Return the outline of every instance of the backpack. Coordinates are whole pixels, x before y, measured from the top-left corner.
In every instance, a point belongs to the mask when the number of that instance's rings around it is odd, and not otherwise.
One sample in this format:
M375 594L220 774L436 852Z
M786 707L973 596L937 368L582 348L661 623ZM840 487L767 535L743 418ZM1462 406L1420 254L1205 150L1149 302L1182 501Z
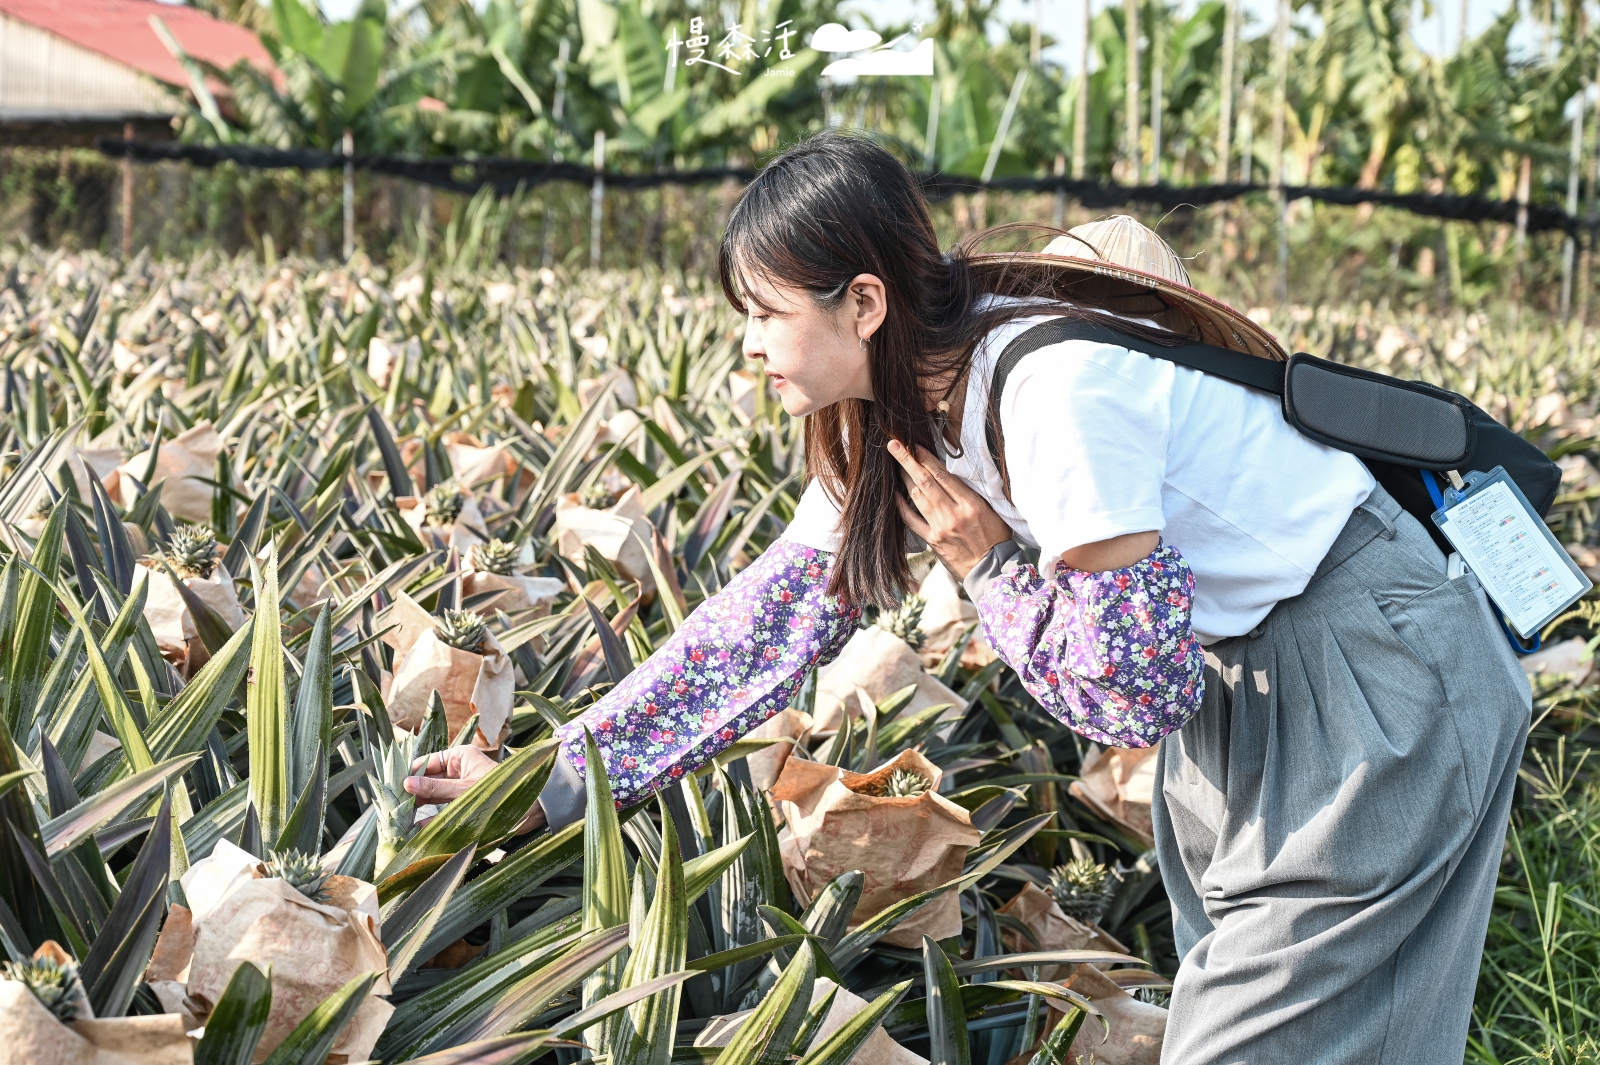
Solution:
M1447 556L1454 550L1431 518L1441 504L1431 472L1489 470L1502 465L1541 518L1545 518L1558 493L1562 470L1540 450L1461 395L1420 381L1408 381L1299 353L1280 362L1200 342L1184 342L1168 347L1103 324L1076 318L1055 318L1031 327L1007 344L996 361L991 381L986 432L989 451L1005 479L998 407L1008 375L1025 355L1051 344L1078 339L1124 347L1281 397L1284 419L1302 434L1322 444L1358 456L1394 499L1420 522Z

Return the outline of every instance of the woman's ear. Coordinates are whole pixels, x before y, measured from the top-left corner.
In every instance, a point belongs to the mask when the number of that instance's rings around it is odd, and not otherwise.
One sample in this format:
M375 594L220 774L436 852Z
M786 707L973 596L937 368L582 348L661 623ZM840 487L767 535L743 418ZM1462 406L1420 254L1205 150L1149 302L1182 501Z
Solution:
M869 342L881 327L887 315L886 290L883 280L872 274L864 273L858 275L850 281L848 288L848 298L851 302L846 305L850 312L857 337Z

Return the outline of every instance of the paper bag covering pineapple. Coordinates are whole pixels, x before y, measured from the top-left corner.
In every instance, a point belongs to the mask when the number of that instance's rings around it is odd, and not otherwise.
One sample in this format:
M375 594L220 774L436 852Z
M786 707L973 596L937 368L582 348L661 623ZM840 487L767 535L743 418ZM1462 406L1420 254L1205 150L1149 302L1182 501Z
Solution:
M194 1060L182 1017L170 1014L96 1019L73 959L54 941L45 941L29 960L0 964L0 1065L189 1065Z
M814 1049L869 1006L869 1002L823 976L814 979L810 1006L815 1009L831 991L834 997L828 1012L816 1031L811 1044ZM877 1026L851 1059L852 1065L929 1065L928 1060L908 1050L892 1039L881 1026ZM726 1047L755 1011L751 1009L712 1018L695 1038L694 1047Z
M802 742L813 726L811 715L791 707L779 712L748 733L746 739L779 739L779 742L752 752L746 758L753 784L758 791L769 791L776 783L796 744Z
M381 639L395 649L394 672L382 691L390 719L396 727L415 732L425 719L431 694L439 692L452 736L461 730L475 712L479 718L473 744L494 751L509 735L515 688L513 663L489 631L483 617L471 611L446 611L443 617L435 618L401 591L392 606L379 618L379 629L397 625Z
M1099 816L1119 828L1146 849L1154 846L1151 810L1159 745L1139 749L1101 748L1091 742L1083 759L1080 779L1071 784L1069 791Z
M216 461L225 444L208 419L199 423L170 440L161 442L155 470L145 487L153 488L156 483L163 483L161 504L173 517L195 522L209 522L212 514L213 487L210 482L216 478ZM149 464L149 449L118 466L114 478L106 477L108 493L125 509L137 503L138 493L130 478L142 478Z
M579 566L583 566L585 547L592 547L616 568L621 577L641 583L642 594L654 593L655 583L648 559L652 550L651 527L643 506L642 494L637 486L631 486L613 502L597 499L581 500L575 492L557 501L555 521L551 534L561 555Z
M839 728L844 712L858 718L862 713L856 690L861 688L876 704L909 685L916 685L916 692L901 713L902 718L937 704L951 704L948 718L958 718L966 709L966 701L932 675L925 672L917 648L924 636L919 624L923 607L921 599L911 595L897 611L885 611L877 623L855 633L835 661L818 670L813 729L819 735L830 735Z
M1091 1001L1104 1018L1086 1017L1069 1050L1067 1061L1074 1065L1159 1065L1168 1015L1164 1008L1136 999L1094 965L1081 965L1064 985ZM1040 1039L1055 1027L1063 1017L1052 1004L1049 1020ZM1031 1050L1007 1065L1031 1061Z
M504 442L486 445L476 436L463 432L447 432L441 439L452 472L451 481L465 489L474 489L505 476L516 476L520 466ZM425 461L422 439L412 436L400 444L401 457L417 489L425 487Z
M918 650L925 668L935 668L965 631L978 621L976 606L962 596L960 586L951 573L941 564L935 564L920 584L917 593L924 603L920 623L924 637ZM969 669L979 669L993 661L997 657L978 631L974 631L961 656L962 667Z
M1114 892L1115 878L1110 871L1087 860L1092 868L1086 869L1071 862L1052 872L1050 892L1030 883L996 912L1018 918L1034 936L1033 942L1014 929L1003 929L1002 940L1008 951L1019 952L1096 949L1127 953L1125 946L1099 928L1095 922L1102 916ZM1042 967L1040 977L1048 981L1062 980L1070 975L1075 965ZM1062 901L1074 911L1069 915L1063 907Z
M529 577L518 574L520 546L494 538L484 543L474 544L465 556L462 569L462 589L464 598L492 591L503 592L489 607L510 614L533 609L536 616L547 616L556 597L566 587L564 582L553 578Z
M450 481L435 486L420 497L399 497L395 502L403 518L425 545L437 548L454 546L461 555L467 553L474 544L486 542L490 537L477 502L470 492L463 491L457 483Z
M221 562L219 546L211 529L204 525L179 524L163 553L140 560L133 573L134 587L141 583L149 585L144 613L161 652L185 678L192 675L209 657L200 639L194 618L166 567L235 631L246 622L232 578Z
M837 874L858 869L865 875L864 890L848 925L853 928L899 900L958 878L967 852L982 835L972 824L968 812L936 793L943 772L919 753L908 749L871 773L859 774L813 761L789 758L772 793L786 825L779 833L779 848L787 878L797 897L806 903ZM928 903L881 939L887 945L918 947L924 934L943 940L960 933L961 919L958 895L949 891Z
M387 956L381 940L379 908L375 886L362 880L324 873L316 858L292 852L261 861L223 839L216 844L210 856L194 863L180 880L190 907L172 906L145 978L168 1011L188 1013L202 1025L242 961L271 971L272 1009L253 1060L262 1063L304 1017L357 975L387 969ZM328 1059L330 1063L366 1061L394 1009L381 997L391 992L387 976L381 976L332 1046Z

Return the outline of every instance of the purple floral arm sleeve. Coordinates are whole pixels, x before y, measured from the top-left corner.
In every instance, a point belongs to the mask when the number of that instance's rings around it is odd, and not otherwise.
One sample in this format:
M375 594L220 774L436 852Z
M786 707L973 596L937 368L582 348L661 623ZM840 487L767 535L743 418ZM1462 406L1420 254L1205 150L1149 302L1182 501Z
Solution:
M1189 566L1176 549L1162 543L1151 555L1127 568L1095 573L1059 568L1052 577L1042 577L1033 565L1020 560L1007 563L977 604L984 635L1002 659L1017 670L1025 687L1047 710L1077 732L1098 742L1121 747L1148 747L1183 724L1199 707L1203 685L1204 653L1189 627L1194 581Z
M585 764L584 728L594 735L619 807L629 806L714 757L741 736L786 707L809 670L836 656L853 631L860 612L825 593L831 554L782 539L690 615L665 644L591 708L556 731L567 759L581 774Z

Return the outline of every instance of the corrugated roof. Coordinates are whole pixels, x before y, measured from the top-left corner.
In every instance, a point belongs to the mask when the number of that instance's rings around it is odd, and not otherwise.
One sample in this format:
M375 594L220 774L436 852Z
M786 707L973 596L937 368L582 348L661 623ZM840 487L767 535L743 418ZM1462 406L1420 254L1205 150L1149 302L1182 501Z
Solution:
M188 54L226 69L242 58L263 70L274 70L276 66L256 35L247 28L213 18L192 8L146 0L0 0L0 12L35 26L171 85L187 86L187 77L150 26L150 16L158 15Z

